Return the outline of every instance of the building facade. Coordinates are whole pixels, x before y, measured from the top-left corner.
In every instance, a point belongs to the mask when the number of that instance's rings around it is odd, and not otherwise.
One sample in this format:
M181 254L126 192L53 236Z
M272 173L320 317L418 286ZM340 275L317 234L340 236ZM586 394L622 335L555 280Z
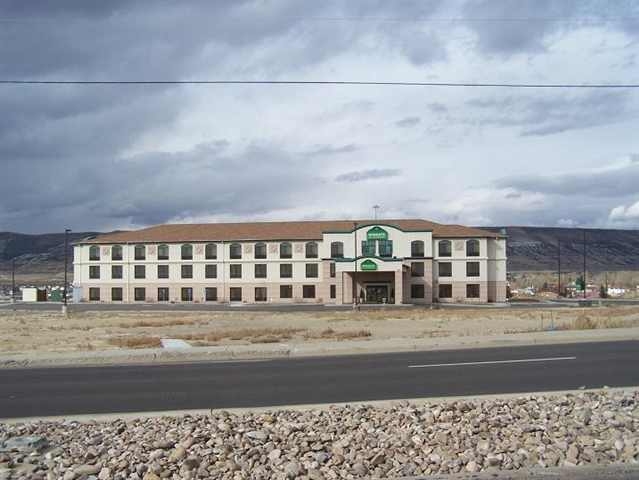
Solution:
M82 302L114 302L283 303L349 304L355 301L363 303L428 304L435 302L504 302L506 298L506 240L504 236L479 229L455 225L445 225L423 220L275 222L162 225L134 231L103 235L75 243L74 249L74 286Z

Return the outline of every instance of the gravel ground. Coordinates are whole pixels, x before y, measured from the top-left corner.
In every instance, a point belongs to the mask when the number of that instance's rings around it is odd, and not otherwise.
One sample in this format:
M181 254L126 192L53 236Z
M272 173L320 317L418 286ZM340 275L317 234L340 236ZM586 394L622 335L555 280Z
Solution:
M154 480L162 478L284 479L393 478L405 476L498 470L639 462L639 392L610 392L602 391L554 396L534 396L435 403L398 404L386 408L367 406L337 406L319 410L285 410L241 413L213 412L208 416L161 417L105 422L40 422L0 425L0 479L26 478L59 479L135 479Z

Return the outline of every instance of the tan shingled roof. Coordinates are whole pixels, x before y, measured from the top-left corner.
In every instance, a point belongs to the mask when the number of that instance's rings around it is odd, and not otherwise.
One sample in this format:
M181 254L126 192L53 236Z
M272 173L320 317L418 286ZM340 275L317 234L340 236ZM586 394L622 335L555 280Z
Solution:
M92 239L81 241L76 243L149 243L164 242L168 243L179 242L253 240L321 240L323 232L347 232L352 230L355 221L307 221L272 222L222 223L194 224L169 224L159 225L139 230L113 233L98 236ZM360 220L356 221L361 226L370 225L393 226L406 231L432 231L434 237L500 237L497 234L479 229L457 225L445 225L419 219L400 219L398 220Z

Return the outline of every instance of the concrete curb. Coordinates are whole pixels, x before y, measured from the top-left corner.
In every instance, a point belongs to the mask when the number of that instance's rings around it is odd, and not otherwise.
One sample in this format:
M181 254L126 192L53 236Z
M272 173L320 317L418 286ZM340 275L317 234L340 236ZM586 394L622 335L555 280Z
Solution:
M342 402L311 404L280 405L252 407L237 407L210 409L195 409L109 413L48 416L5 418L0 418L0 423L14 424L47 421L70 421L85 422L123 420L132 420L144 418L191 416L211 415L220 412L226 412L232 414L257 413L287 410L299 411L324 410L333 407L356 406L370 406L378 408L391 408L398 405L413 404L443 404L461 401L476 401L505 400L526 397L552 397L566 395L575 395L583 393L600 393L605 392L610 394L639 391L639 386L626 386L628 387L598 388L578 390L564 390L521 393L510 393L437 397L425 397L401 399Z
M476 473L444 475L431 475L427 477L400 477L392 480L525 480L636 480L639 476L639 464L609 464L611 465L587 466L581 466L569 468L525 469L513 471L507 471L499 470Z
M92 366L153 364L258 360L363 354L482 348L511 347L523 346L634 340L639 340L639 327L627 328L568 331L549 331L469 337L441 337L416 339L400 338L299 343L301 344L265 344L231 345L177 349L153 349L113 350L33 354L16 353L0 355L0 368L38 368L72 366Z

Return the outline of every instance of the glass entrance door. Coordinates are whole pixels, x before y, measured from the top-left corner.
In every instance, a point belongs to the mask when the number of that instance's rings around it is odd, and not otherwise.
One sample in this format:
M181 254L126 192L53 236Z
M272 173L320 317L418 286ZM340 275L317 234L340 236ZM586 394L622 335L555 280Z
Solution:
M365 299L366 303L378 303L389 302L388 287L387 285L366 285L366 297Z

